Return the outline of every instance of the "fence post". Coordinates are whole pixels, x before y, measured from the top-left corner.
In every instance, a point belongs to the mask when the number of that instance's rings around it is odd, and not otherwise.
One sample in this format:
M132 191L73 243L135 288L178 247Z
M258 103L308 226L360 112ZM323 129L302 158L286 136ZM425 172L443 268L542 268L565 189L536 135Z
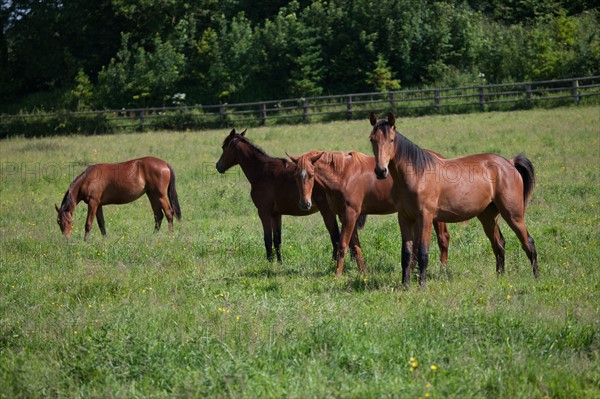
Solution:
M526 87L526 100L529 108L531 106L531 102L532 90L531 84L526 84L525 89Z
M389 94L389 102L392 110L395 110L395 97L393 92L392 92L390 93Z
M434 88L434 104L435 108L439 108L440 106L440 91L437 87L435 90Z
M266 124L267 116L266 103L261 103L260 106L260 125L263 126Z
M139 111L140 125L141 130L145 129L144 128L145 122L144 111L143 109Z
M307 99L305 98L303 102L303 119L304 123L309 123L309 118L308 105L309 103Z
M579 84L577 79L573 81L573 96L575 105L578 105L579 103L580 96L579 93Z
M479 106L481 111L484 111L485 107L485 103L484 88L485 87L481 86L479 88Z
M225 122L226 122L226 104L221 104L219 109L219 113L222 121Z
M107 123L105 123L104 118L104 113L105 112L101 111L96 113L96 125L94 129L94 133L106 133L107 127Z
M351 120L352 118L352 111L353 113L352 106L352 96L348 96L347 99L347 113L346 111L347 120Z

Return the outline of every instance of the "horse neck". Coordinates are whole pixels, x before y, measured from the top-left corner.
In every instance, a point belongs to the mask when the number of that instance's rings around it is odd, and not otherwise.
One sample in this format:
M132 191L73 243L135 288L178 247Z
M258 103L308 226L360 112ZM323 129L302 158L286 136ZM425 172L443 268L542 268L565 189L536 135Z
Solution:
M320 160L314 165L315 169L315 178L318 184L322 186L328 190L336 190L341 186L342 178L348 166L349 162L345 162L343 170L338 170L329 163L325 163Z
M243 172L250 183L252 184L261 178L269 168L265 167L270 163L274 161L275 159L263 153L257 149L246 143L241 143L238 153L238 162Z
M68 190L68 195L71 197L69 202L70 206L68 211L73 213L77 205L82 199L81 187L86 175L88 170L87 170L73 180Z
M391 173L395 175L396 179L406 184L410 185L410 182L415 182L415 178L418 178L427 173L427 169L434 166L435 158L428 153L421 149L409 140L396 132L396 140L397 146L395 155L390 161L388 167ZM412 160L406 155L402 156L402 151L401 146L403 142L406 145L414 146L414 150L423 153L418 155ZM416 162L421 162L421 170L418 169ZM425 159L418 160L420 157L425 157ZM408 147L412 149L413 147Z

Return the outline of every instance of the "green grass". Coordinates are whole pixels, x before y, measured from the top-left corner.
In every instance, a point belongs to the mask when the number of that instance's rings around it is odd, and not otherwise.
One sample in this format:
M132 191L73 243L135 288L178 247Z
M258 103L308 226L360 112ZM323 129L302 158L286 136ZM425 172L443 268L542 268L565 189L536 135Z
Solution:
M0 397L248 397L379 397L600 398L600 131L599 106L501 113L437 116L397 120L398 129L420 145L450 157L479 152L495 152L509 158L523 151L536 166L538 184L527 213L527 224L538 248L541 277L535 280L526 255L505 222L501 227L507 240L506 275L497 278L492 250L478 222L452 225L448 271L432 260L427 288L419 291L415 279L407 291L401 285L399 230L394 216L370 216L361 238L369 274L363 277L348 259L343 278L335 279L328 235L318 214L303 218L284 217L283 265L266 262L259 219L249 196L249 185L238 167L221 176L213 168L228 130L33 139L11 139L0 142ZM150 154L167 160L175 169L184 222L175 224L175 233L152 233L154 222L149 204L145 197L131 204L104 208L108 237L103 240L96 224L88 243L83 242L85 203L77 209L71 242L65 242L56 223L55 203L59 203L71 180L89 163L120 161ZM368 120L327 124L254 128L247 135L274 157L316 149L359 150L370 154ZM433 245L431 260L439 256Z

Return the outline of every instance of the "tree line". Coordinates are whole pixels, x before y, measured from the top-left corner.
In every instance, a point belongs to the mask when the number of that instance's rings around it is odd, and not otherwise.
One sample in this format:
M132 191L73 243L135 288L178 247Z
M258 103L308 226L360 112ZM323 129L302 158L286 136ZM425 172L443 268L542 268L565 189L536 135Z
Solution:
M204 0L89 0L67 1L5 0L0 11L0 112L75 110L228 103L358 92L397 90L403 88L465 85L553 79L600 74L600 13L595 2L586 0L421 0L296 0L292 1Z

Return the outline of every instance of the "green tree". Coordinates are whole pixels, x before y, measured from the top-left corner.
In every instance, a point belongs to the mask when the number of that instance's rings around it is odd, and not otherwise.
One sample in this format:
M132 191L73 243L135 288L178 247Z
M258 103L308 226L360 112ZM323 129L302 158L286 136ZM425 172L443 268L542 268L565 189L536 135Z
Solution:
M367 78L366 82L376 91L383 92L387 91L400 90L400 80L393 78L393 73L389 67L387 62L381 53L379 54L375 63L375 67L372 72L367 73Z
M252 72L255 67L256 42L255 33L250 22L242 12L229 21L223 18L220 19L217 29L207 28L195 45L195 49L191 63L194 79L200 89L198 92L201 99L211 102L225 102L243 100L249 80L252 79Z
M180 74L186 58L174 48L172 44L163 41L159 36L155 36L152 50L147 50L141 46L129 43L129 34L123 34L121 47L116 57L112 59L108 67L103 69L99 74L96 98L99 106L112 108L129 107L139 107L151 105L165 105L175 92L177 82L181 78Z
M280 98L319 95L322 91L322 76L323 70L321 66L322 56L320 47L315 37L315 30L307 26L298 15L299 9L298 3L294 1L281 10L273 20L266 20L263 26L258 30L260 51L257 59L258 63L253 80L253 92L262 94L263 98Z
M67 103L71 103L73 108L78 111L89 110L92 104L93 98L93 86L89 78L81 68L75 78L75 84L73 88L69 93Z

